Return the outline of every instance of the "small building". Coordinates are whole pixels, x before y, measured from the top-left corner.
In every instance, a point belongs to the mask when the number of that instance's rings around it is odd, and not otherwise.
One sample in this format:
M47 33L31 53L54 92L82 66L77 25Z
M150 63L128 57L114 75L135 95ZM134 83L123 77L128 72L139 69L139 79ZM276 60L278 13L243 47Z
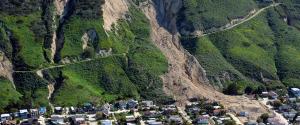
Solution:
M130 109L134 109L138 107L138 101L131 99L127 102L127 107Z
M244 111L243 111L239 113L239 116L244 117L248 117L249 115L249 113Z
M63 113L62 112L62 107L55 107L54 109L54 113L59 114Z
M293 95L297 98L299 98L300 96L300 89L298 88L291 88L290 90Z
M51 118L51 122L54 124L62 125L65 124L64 121L64 117L60 115L52 115Z
M9 115L11 114L1 114L1 118L0 121L7 121L12 119L13 118Z
M293 108L291 106L287 105L283 105L279 107L279 111L284 112L288 112Z
M101 113L102 111L104 115L109 116L110 114L111 107L110 104L107 103L105 104L101 107Z
M39 113L38 109L30 109L30 117L33 118L39 118Z
M39 114L41 115L45 115L47 111L46 107L40 107L39 110Z
M76 117L75 119L75 123L78 124L84 124L85 122L85 118L83 117Z
M153 107L154 105L153 101L142 101L142 106L147 107Z
M90 112L94 110L93 105L90 103L84 103L83 106L84 111L86 112Z
M69 108L69 114L76 114L76 108L72 106Z
M101 121L101 125L112 125L112 121L110 120L101 120L100 123Z
M131 116L126 116L126 122L135 122L136 119L135 118L133 115L129 115Z
M174 115L170 116L168 120L169 120L169 123L172 123L173 122L177 124L182 124L183 122L182 118L178 115Z
M163 123L159 121L152 121L148 122L148 125L163 125Z
M262 92L261 95L263 98L267 98L269 95L269 93L265 91L266 92Z
M27 119L28 117L28 115L29 113L27 109L21 109L23 110L19 110L19 117L22 119Z
M297 100L297 98L290 98L288 99L289 103L295 103Z
M269 98L273 99L277 99L278 98L278 94L276 92L272 91L270 91L269 94Z
M125 110L127 107L127 102L122 100L122 101L117 102L116 107L121 110Z
M214 109L221 109L221 106L213 106Z
M206 116L202 116L198 117L196 121L197 125L209 125L209 116L205 115Z

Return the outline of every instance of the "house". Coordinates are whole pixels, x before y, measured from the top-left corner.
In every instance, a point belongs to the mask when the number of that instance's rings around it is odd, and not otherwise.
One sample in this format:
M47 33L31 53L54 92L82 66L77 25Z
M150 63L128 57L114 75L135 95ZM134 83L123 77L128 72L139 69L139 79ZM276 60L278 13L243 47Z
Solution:
M168 120L169 120L169 123L172 123L173 122L177 124L182 124L183 122L182 118L178 115L174 115L170 116Z
M39 110L39 114L41 115L45 115L47 111L46 107L40 107Z
M76 114L76 108L72 106L69 108L69 114Z
M30 117L33 118L39 118L39 113L38 109L30 109Z
M295 103L297 100L297 98L290 98L287 100L291 103Z
M132 115L128 116L126 116L126 122L134 122L136 120L134 116Z
M292 109L292 107L288 105L283 105L279 107L279 110L282 112L287 112Z
M59 114L63 113L62 112L62 107L55 107L54 109L54 113Z
M78 124L84 124L85 122L85 118L83 117L75 117L75 123Z
M269 96L269 92L262 92L261 95L263 98L267 98Z
M11 114L1 114L1 118L0 121L7 121L12 119L13 118L9 115Z
M126 125L137 125L134 123L126 123Z
M127 107L127 102L125 101L120 101L116 103L116 107L121 110L125 110Z
M300 89L298 88L291 88L290 91L296 98L299 98L300 96Z
M201 109L197 107L192 107L194 108L190 108L186 110L190 113L195 113L193 114L198 113L202 110Z
M27 119L28 118L28 114L29 114L27 109L21 109L23 110L19 110L19 117L22 119Z
M205 116L201 116L197 118L196 123L198 125L209 125L209 116L207 115L203 115Z
M110 120L101 120L100 123L101 121L101 125L112 125L112 121Z
M155 106L153 102L154 101L142 101L141 104L142 102L142 106L147 107L151 107Z
M104 115L109 116L111 107L110 104L107 103L105 104L101 107L101 111L102 111Z
M83 109L85 112L89 112L94 110L94 109L91 103L84 103L83 105Z
M148 125L163 125L163 123L159 121L150 121L149 120Z
M222 112L222 110L220 109L217 109L213 110L213 115L216 116L220 115Z
M276 92L272 91L270 91L269 94L269 98L273 99L277 99L278 98L278 94Z
M244 111L243 111L239 113L239 116L244 117L248 117L249 115L249 113Z
M127 102L127 106L129 109L133 109L137 108L138 104L138 101L131 99Z
M213 106L213 109L221 109L221 106Z
M282 119L277 117L271 117L270 119L269 117L267 121L269 121L267 122L271 124L269 125L285 125L285 123L282 123Z
M249 121L245 124L248 125L257 125L259 124L255 121Z
M52 115L51 118L51 122L54 124L61 125L65 124L64 121L64 117L60 115Z

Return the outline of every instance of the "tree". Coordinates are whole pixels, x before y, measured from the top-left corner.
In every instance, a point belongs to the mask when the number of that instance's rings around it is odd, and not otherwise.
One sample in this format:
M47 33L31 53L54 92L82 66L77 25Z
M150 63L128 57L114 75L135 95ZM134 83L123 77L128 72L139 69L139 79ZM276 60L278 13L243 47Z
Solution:
M253 92L253 88L251 86L247 86L244 91L246 94L252 94Z
M229 120L225 122L225 125L236 125L236 123L234 121L230 120Z
M282 104L283 103L279 100L275 100L273 103L273 105L275 108L279 108Z
M265 113L260 116L260 118L264 121L262 122L266 123L268 122L269 114L268 113Z
M236 83L231 83L233 84L230 84L224 92L225 94L232 95L237 95L238 93L238 88Z
M266 87L263 85L259 85L256 90L255 92L256 94L260 94L265 91L266 91Z

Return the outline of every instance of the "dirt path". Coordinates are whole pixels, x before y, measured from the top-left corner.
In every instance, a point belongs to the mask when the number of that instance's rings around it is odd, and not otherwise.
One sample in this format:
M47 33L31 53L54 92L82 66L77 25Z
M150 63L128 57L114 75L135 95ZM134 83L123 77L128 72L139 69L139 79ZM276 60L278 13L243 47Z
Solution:
M274 3L266 7L260 9L250 16L247 16L237 23L226 27L226 26L219 28L219 30L218 31L202 34L197 34L193 37L202 37L213 34L220 32L226 31L234 28L249 21L257 16L261 13L265 11L267 9L272 8L270 7L275 7L283 3Z
M87 59L79 61L77 61L70 63L58 65L46 67L44 68L38 69L27 71L12 71L15 73L20 73L35 72L40 72L44 70L50 69L59 68L71 65L83 63L93 61L98 59L110 57L115 56L119 56L126 55L126 53L122 53L124 54L113 54L109 56L100 57L91 59Z

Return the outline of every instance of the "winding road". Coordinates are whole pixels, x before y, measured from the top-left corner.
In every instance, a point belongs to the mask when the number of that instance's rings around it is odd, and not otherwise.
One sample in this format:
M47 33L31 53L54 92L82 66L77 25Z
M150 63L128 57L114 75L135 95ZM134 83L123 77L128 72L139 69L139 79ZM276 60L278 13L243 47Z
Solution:
M123 54L114 54L107 56L98 57L91 59L87 59L79 61L75 61L71 63L62 64L58 65L51 66L39 69L24 71L12 71L15 73L22 73L33 72L37 72L49 69L59 68L71 65L78 64L82 63L87 62L93 61L98 59L110 57L115 56L119 56L126 55L126 53L121 53Z
M223 26L225 27L218 28L220 29L218 31L202 34L197 34L192 37L202 37L213 34L220 32L226 31L234 28L249 21L257 16L261 13L265 11L267 9L272 8L270 7L275 7L282 4L283 3L274 3L270 5L260 9L253 14L254 15L248 16L246 17L242 19L242 20L235 24L231 25L227 27Z

